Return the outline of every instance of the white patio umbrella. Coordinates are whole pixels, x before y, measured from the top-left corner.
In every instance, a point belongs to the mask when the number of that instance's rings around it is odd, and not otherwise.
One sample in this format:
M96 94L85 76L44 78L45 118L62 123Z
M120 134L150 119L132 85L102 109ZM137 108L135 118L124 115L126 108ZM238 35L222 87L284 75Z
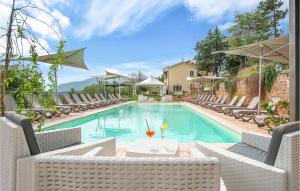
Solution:
M283 35L285 36L282 36L267 40L247 45L227 50L228 51L223 51L213 52L216 53L223 53L235 55L239 55L243 56L259 58L259 95L258 115L260 112L261 85L262 79L262 68L263 60L277 61L285 63L289 63L289 36L287 35Z
M60 63L60 65L72 67L77 68L86 69L88 70L86 63L85 65L84 56L84 50L87 48L82 48L80 49L69 51L64 52L63 56L64 58L64 63ZM47 64L52 64L55 58L56 58L56 54L46 54L48 55L44 55L38 56L38 57L37 61L40 62L49 63ZM55 73L56 92L56 98L57 96L57 70ZM21 58L21 60L24 60L29 61L32 59L29 57L25 58Z
M165 85L165 84L158 80L152 77L148 77L147 79L134 85L135 87L139 86L152 87L160 87L160 95L162 96L164 92L163 93Z

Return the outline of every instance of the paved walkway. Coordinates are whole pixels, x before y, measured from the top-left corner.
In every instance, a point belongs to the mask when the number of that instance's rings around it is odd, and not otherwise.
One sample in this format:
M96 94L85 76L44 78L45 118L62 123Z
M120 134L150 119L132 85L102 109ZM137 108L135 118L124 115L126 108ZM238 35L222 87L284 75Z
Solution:
M65 115L63 114L59 117L53 117L49 119L45 119L45 122L43 128L46 128L54 125L72 120L82 118L91 115L108 110L114 108L132 103L134 102L130 101L129 102L125 102L108 106L100 108L92 109L90 109L86 111L75 112L71 112L69 115ZM38 124L34 123L34 127Z
M207 109L198 105L186 102L181 103L196 110L202 114L217 121L222 124L235 131L239 133L243 132L244 131L248 131L266 134L268 133L267 128L257 127L257 125L253 122L244 122L241 120L236 119L233 117L226 115L222 114L224 113L219 113L209 109Z

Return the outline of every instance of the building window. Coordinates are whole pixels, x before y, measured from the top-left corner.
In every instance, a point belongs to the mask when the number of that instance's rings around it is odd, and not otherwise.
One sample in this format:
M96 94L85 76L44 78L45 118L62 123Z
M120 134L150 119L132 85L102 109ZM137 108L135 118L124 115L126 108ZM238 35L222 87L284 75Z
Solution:
M194 71L190 71L190 77L194 77Z
M190 84L190 90L191 92L194 88L194 84Z
M182 86L180 85L174 85L173 88L173 92L177 91L181 91L182 90Z

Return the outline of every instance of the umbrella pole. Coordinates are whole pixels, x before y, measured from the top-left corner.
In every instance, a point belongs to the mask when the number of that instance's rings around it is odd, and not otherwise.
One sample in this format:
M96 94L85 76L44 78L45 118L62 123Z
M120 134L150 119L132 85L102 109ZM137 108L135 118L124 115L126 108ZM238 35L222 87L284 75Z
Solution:
M118 92L120 98L120 76L118 79L118 83L119 93Z
M261 93L262 79L262 65L263 59L261 55L259 65L259 93L258 97L259 95L258 108L258 115L260 114L260 110L261 98Z
M107 90L107 86L104 84L104 89L105 99L107 99L107 94L106 96L107 92L106 94Z

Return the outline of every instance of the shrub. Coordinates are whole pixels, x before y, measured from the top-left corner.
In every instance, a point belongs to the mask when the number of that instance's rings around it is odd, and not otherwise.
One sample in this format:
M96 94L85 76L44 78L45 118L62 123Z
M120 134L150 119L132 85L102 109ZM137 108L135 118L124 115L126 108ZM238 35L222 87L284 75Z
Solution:
M266 91L269 92L271 91L272 86L275 81L277 76L277 72L274 64L269 64L271 65L268 65L264 68L263 73L263 77Z

